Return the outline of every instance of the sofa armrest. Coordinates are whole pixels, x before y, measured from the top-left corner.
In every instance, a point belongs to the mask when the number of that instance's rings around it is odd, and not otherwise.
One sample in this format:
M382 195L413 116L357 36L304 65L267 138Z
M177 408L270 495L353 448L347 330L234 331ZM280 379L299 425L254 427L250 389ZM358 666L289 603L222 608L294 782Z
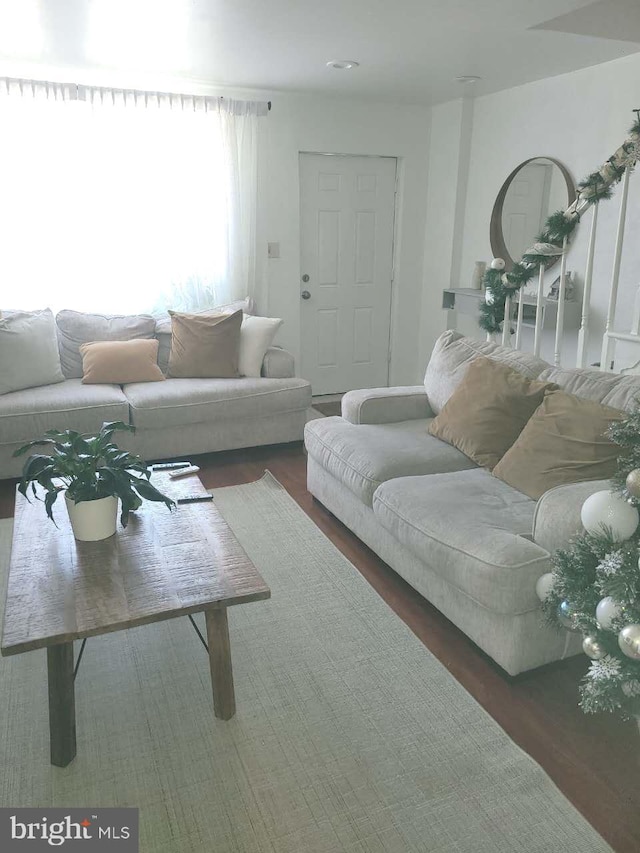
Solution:
M265 378L293 378L295 375L295 361L293 355L286 350L278 347L269 347L264 356L261 374Z
M341 409L343 418L354 424L380 424L433 417L424 386L403 386L350 391L343 396Z
M553 554L556 550L568 547L571 538L583 530L581 522L581 509L584 502L589 496L598 491L611 489L611 482L607 480L592 480L574 484L557 486L544 493L537 503L533 521L533 541Z

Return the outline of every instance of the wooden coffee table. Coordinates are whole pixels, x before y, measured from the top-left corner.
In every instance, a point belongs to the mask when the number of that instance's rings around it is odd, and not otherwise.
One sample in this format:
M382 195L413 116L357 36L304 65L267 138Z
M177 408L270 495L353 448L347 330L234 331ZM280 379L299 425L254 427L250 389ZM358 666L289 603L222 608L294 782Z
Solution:
M15 518L1 648L3 656L47 648L51 764L65 767L76 755L74 672L74 641L90 637L204 611L215 716L226 721L236 713L227 613L229 606L270 598L269 589L213 502L181 505L170 513L164 505L146 501L140 511L131 515L126 531L120 525L115 536L98 543L79 543L73 537L62 497L53 508L58 528L47 519L43 504L16 493ZM173 499L206 492L196 475L173 481L166 472L156 472L151 481Z

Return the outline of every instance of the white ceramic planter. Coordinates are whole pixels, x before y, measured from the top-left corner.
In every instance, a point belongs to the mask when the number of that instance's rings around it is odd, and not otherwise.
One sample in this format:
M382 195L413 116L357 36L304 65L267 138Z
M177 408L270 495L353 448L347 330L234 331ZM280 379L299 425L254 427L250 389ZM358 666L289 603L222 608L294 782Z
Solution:
M76 503L65 495L67 509L73 532L76 539L82 541L96 541L105 539L115 534L117 525L118 499L113 496L91 501L83 501Z

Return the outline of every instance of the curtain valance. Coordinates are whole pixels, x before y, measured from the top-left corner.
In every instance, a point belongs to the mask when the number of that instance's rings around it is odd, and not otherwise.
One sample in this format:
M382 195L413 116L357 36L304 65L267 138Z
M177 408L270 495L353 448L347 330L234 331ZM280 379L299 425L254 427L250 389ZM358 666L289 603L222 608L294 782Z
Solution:
M79 84L50 82L16 78L0 77L0 96L12 96L59 101L85 101L92 104L185 110L202 111L216 111L238 116L266 116L270 108L270 102L236 99L223 96L218 97L129 89L89 86Z

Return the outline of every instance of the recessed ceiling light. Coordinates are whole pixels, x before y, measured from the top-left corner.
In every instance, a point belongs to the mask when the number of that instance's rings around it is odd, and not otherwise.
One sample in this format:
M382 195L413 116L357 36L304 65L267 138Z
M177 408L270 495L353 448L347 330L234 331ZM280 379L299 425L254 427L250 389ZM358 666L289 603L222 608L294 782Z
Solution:
M332 68L338 70L348 70L356 68L359 66L359 62L352 60L331 60L326 63L326 67Z
M472 85L482 80L482 78L478 76L470 75L461 75L454 78L455 82L464 85Z

